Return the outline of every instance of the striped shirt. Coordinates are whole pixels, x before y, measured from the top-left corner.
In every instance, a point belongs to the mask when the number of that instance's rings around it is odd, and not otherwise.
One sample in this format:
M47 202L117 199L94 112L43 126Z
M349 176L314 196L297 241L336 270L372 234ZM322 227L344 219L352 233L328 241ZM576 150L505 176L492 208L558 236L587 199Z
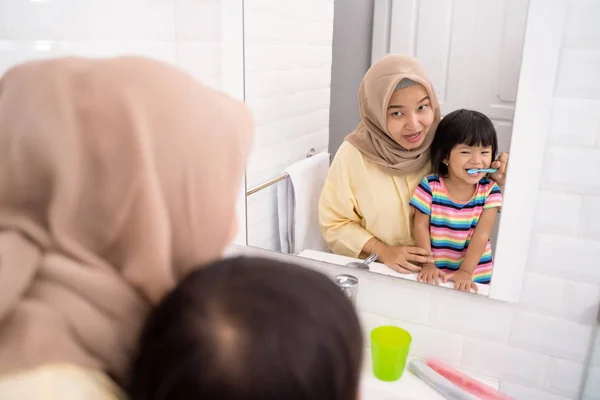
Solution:
M484 209L499 208L502 204L502 195L500 189L496 183L485 178L480 180L472 198L465 202L460 202L451 198L444 183L443 179L435 175L429 175L420 182L409 204L424 214L430 215L430 229L431 245L436 267L448 271L455 271L459 269L478 221ZM491 245L489 241L473 274L473 281L479 283L489 283L491 279L493 264Z

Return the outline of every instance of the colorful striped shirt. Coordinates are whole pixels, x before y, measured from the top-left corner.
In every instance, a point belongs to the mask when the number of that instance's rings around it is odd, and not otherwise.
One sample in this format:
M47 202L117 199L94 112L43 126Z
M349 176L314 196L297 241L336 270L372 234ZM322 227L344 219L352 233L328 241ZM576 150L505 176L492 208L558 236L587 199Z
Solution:
M502 192L496 183L485 178L480 180L472 198L465 202L460 202L451 198L444 183L443 179L435 175L429 175L420 182L409 204L424 214L430 215L430 229L431 245L436 267L448 271L455 271L459 269L478 221L484 209L499 208L502 204ZM493 264L491 245L489 241L473 274L473 281L479 283L489 283L491 279Z

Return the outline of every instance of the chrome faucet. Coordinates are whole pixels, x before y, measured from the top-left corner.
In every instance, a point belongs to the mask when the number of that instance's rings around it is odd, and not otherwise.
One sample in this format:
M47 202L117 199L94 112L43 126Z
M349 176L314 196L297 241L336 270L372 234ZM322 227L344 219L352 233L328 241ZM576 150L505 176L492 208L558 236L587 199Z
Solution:
M350 300L354 306L356 303L356 299L358 292L358 278L352 275L346 274L340 274L335 276L334 281L335 283Z

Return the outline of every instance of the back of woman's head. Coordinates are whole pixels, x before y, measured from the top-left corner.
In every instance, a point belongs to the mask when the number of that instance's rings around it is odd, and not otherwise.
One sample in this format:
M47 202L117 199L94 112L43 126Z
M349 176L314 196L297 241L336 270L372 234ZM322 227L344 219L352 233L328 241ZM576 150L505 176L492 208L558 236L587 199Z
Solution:
M357 398L362 351L362 334L356 314L351 303L329 278L315 271L274 260L259 258L234 258L220 261L190 274L152 313L142 334L137 357L133 366L130 394L134 400L233 399L308 399L347 400Z

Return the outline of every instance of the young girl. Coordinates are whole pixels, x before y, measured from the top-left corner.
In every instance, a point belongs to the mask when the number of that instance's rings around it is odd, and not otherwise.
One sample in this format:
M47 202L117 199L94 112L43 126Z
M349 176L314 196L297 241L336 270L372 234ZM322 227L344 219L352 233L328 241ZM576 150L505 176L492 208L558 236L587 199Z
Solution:
M417 280L438 284L440 278L444 281L453 280L455 289L478 292L476 283L486 284L490 282L493 266L491 245L489 239L498 210L502 204L502 195L498 185L486 177L486 173L480 172L475 174L467 173L469 169L489 169L497 153L497 137L492 121L480 112L462 109L448 114L440 123L431 147L432 166L434 174L425 177L417 187L410 203L416 209L414 221L414 235L417 246L433 251L434 263L423 264Z
M193 272L168 295L150 315L141 337L131 376L130 396L132 400L185 400L190 399L285 400L356 400L358 396L363 344L361 328L353 305L328 277L315 271L276 260L251 257L224 259Z

